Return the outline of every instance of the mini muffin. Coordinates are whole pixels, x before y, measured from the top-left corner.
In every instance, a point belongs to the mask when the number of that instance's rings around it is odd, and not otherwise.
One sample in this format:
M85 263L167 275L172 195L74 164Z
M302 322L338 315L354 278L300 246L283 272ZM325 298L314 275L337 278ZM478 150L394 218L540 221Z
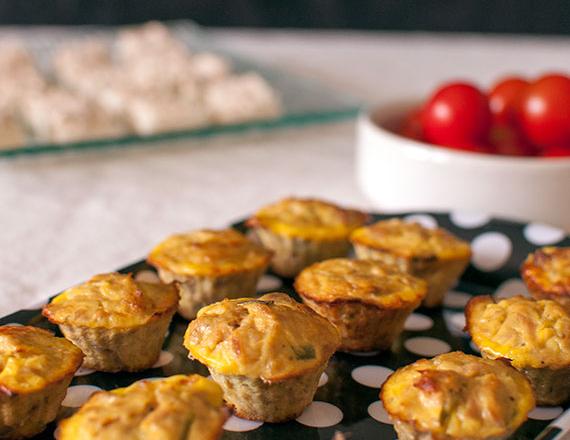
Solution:
M181 440L215 440L220 438L223 425L227 417L227 412L223 406L223 398L221 388L212 381L198 375L176 375L164 379L139 381L125 388L120 388L110 391L98 392L91 396L78 412L71 417L62 421L58 428L57 436L59 440L129 440L148 439Z
M533 385L538 404L545 405L557 405L570 399L570 315L559 303L549 300L541 300L537 301L519 296L495 302L491 296L480 296L472 299L466 309L466 328L471 335L475 344L479 347L483 356L492 359L499 358L508 360L512 366L524 373Z
M397 370L384 384L381 391L381 398L387 412L394 423L399 440L499 440L508 438L527 418L527 414L532 410L535 404L531 386L522 374L502 362L480 358L459 352L454 352L440 355L429 360L423 359Z
M257 283L269 264L271 253L259 245L247 239L244 235L233 229L224 230L200 230L184 234L173 235L155 247L148 256L148 262L156 268L162 281L166 283L175 283L180 293L179 313L187 319L193 319L201 307L225 299L255 294Z
M227 404L232 407L237 415L244 418L269 422L283 422L296 418L312 400L317 388L319 379L330 358L340 344L340 337L335 327L308 307L295 301L284 293L271 293L258 298L245 298L223 301L201 309L196 319L190 323L184 338L184 344L191 356L207 366L214 380L222 387Z
M367 215L358 211L342 208L333 204L313 199L288 198L263 208L247 221L248 226L252 228L254 236L267 248L275 252L270 266L274 272L285 277L294 277L303 269L313 263L331 258L343 257L347 255L350 248L348 237L353 230L363 225L367 219Z
M46 330L27 326L1 326L0 331L0 362L1 366L0 383L0 438L16 438L31 437L42 431L56 416L74 374L81 365L83 358L81 350L65 339L56 337Z
M427 291L427 284L422 280L378 261L369 260L332 259L317 263L303 270L295 282L295 289L307 305L333 323L341 333L342 340L340 350L347 351L364 351L388 349L401 332L406 319L413 310L419 306Z
M178 303L178 294L172 286L135 281L130 274L109 273L95 276L85 283L67 290L53 299L51 303L44 307L43 314L53 323L58 325L64 336L80 348L85 354L84 366L95 370L112 372L121 371L137 371L149 368L155 363L159 356L165 335Z
M442 228L428 229L417 223L410 223L397 219L391 219L378 222L372 225L360 228L354 231L351 236L351 240L358 258L379 260L389 264L394 265L400 269L425 280L428 285L428 292L423 302L425 307L435 307L441 305L446 292L454 285L465 269L469 262L471 254L470 245Z
M522 277L530 292L535 299L550 299L559 302L570 312L570 247L561 248L553 247L545 247L530 254L522 265L521 272Z

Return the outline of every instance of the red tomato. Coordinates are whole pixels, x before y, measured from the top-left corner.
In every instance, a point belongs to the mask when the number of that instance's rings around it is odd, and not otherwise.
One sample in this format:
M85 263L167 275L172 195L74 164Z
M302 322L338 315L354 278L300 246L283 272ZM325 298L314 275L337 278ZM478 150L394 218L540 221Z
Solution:
M439 89L426 104L422 113L422 122L425 140L432 143L449 146L468 144L476 144L483 141L487 136L491 119L491 115L486 97L480 90L471 84L463 83L450 83Z
M542 77L528 86L522 96L518 118L521 129L527 138L535 145L541 147L547 147L553 145L564 145L570 141L570 78L564 75L553 74Z
M416 140L423 140L423 131L421 119L422 109L418 108L413 110L407 115L402 124L398 132L403 136Z
M516 111L520 101L522 94L529 82L519 77L507 77L498 82L491 90L489 94L489 105L495 122L501 124L510 124L515 121Z
M536 150L524 137L517 129L509 125L496 125L491 128L489 138L490 142L493 147L494 153L501 155L518 156L532 156L536 155Z
M546 157L570 157L570 147L556 146L549 146L551 147L546 147L542 149L541 156Z

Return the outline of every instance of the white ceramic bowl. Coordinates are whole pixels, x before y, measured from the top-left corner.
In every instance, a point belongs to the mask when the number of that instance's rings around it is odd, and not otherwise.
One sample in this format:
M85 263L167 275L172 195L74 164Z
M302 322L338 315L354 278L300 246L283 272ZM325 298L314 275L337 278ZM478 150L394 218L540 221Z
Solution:
M570 158L552 159L508 157L464 152L434 146L397 135L393 131L413 106L409 103L394 103L377 108L369 113L362 113L358 121L356 159L358 181L362 190L378 209L386 212L412 210L436 210L457 211L465 213L480 213L511 218L517 220L547 223L570 231Z

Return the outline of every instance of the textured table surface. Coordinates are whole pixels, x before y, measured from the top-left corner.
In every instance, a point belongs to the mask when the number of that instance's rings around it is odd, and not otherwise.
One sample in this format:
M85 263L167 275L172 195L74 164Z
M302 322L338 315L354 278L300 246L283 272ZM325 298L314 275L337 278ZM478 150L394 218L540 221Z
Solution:
M353 169L353 122L339 124L233 136L204 141L180 142L160 148L144 147L120 151L108 150L0 161L0 316L39 301L98 272L110 271L144 256L152 245L170 233L200 227L220 227L244 216L262 204L290 194L323 197L366 209L371 208L356 186ZM287 70L317 79L371 103L393 98L412 98L424 95L441 81L451 78L470 78L488 86L498 75L514 72L532 75L547 69L568 68L570 39L409 34L216 31L211 34L224 46Z

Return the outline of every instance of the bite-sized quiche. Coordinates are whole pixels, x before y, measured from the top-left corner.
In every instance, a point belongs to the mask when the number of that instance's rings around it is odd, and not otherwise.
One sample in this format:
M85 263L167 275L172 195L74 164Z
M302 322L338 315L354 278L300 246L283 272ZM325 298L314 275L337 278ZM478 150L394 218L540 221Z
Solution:
M426 282L396 268L374 260L354 260L339 258L316 263L303 270L295 280L295 289L306 304L318 313L331 321L340 331L342 338L340 350L347 351L365 351L389 349L402 330L406 319L414 309L418 307L428 291Z
M271 422L282 422L296 418L311 401L316 391L319 379L330 358L340 344L340 335L331 323L306 306L295 301L284 293L272 293L256 298L245 298L221 301L201 309L196 319L190 323L185 335L184 344L192 358L196 359L207 366L213 378L223 388L225 401L240 417Z
M156 268L162 281L166 283L174 283L179 291L180 299L178 310L181 315L187 319L193 319L201 307L226 298L235 298L255 294L257 283L269 264L271 253L260 245L249 240L242 234L234 229L208 230L204 229L182 234L177 234L169 237L154 248L146 260Z
M559 302L570 312L570 247L544 247L528 255L521 269L521 274L524 281L533 297L537 299L550 299Z
M220 438L227 413L223 405L222 391L216 383L198 375L177 375L157 380L142 380L127 387L93 394L77 413L61 422L58 428L58 440L135 440L144 439L177 440L216 440Z
M382 386L381 396L385 409L394 423L394 427L400 440L499 440L508 438L527 418L527 414L532 410L535 404L532 388L523 375L503 362L481 358L459 352L454 352L440 355L428 360L423 359L399 369Z
M178 294L172 286L136 281L128 274L110 273L93 276L89 281L69 289L54 298L51 303L45 306L42 313L53 323L58 325L64 336L80 348L85 354L84 367L102 371L136 371L150 368L157 360L169 325L178 303Z
M474 342L480 349L483 356L493 359L498 358L508 360L512 366L525 374L532 384L539 404L556 405L567 401L570 397L570 315L559 303L549 300L535 300L519 296L501 300L497 302L490 296L477 296L470 301L466 309L466 327Z
M293 277L310 264L327 259L346 256L350 248L348 237L353 230L361 226L367 221L368 217L365 213L356 210L344 208L331 203L315 199L287 198L262 208L246 222L252 230L254 235L263 245L274 253L271 264L272 270L279 275L286 277Z
M74 374L80 368L83 358L83 354L80 349L64 338L56 337L46 330L28 326L9 326L0 326L0 416L0 438L25 438L34 436L43 430L56 416Z
M428 292L423 302L426 307L435 307L441 304L446 293L457 281L469 263L471 252L469 243L459 239L449 232L441 228L429 229L417 223L412 223L397 219L390 219L357 229L350 236L358 258L379 260L397 267L402 270L425 280L428 285Z

